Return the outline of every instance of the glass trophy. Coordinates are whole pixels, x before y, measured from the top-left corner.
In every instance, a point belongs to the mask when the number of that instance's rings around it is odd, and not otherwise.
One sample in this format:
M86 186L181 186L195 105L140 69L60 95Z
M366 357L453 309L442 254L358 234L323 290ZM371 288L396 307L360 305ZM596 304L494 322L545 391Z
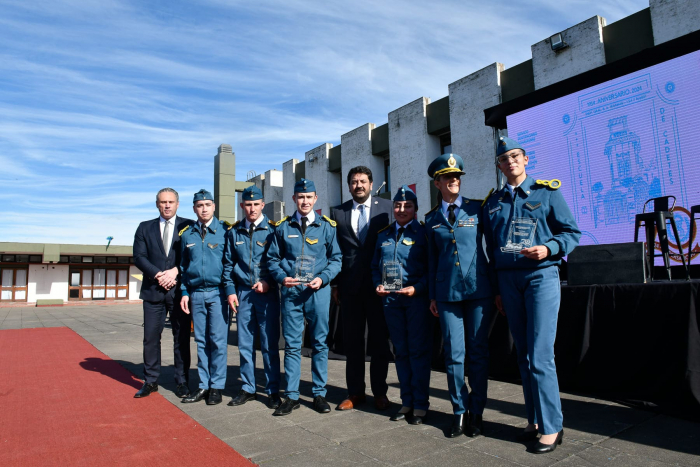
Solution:
M311 282L315 277L315 257L308 255L302 255L296 258L294 270L295 274L294 279L304 284Z
M256 284L266 277L268 273L266 265L264 262L253 263L251 274L252 272L252 285Z
M385 261L383 265L382 284L385 291L395 292L403 288L402 279L402 269L400 263L396 261Z
M532 247L534 242L537 224L537 219L527 218L513 218L510 225L505 247L501 247L501 251L505 253L519 253L522 249Z

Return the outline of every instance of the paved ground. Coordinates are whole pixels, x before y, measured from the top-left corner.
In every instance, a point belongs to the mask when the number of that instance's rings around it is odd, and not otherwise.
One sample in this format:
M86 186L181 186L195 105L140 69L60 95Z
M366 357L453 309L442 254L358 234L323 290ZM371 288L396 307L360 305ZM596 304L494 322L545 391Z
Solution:
M302 359L302 408L287 417L273 417L265 405L264 397L240 407L208 406L204 404L181 404L173 394L172 361L169 332L166 328L163 348L164 372L161 378L161 394L243 455L264 466L385 465L526 466L633 466L700 465L700 424L630 408L606 401L569 394L562 394L565 423L564 444L551 454L533 455L526 452L527 445L514 441L515 435L525 424L522 392L520 386L496 381L489 382L489 399L484 417L486 421L486 435L472 440L464 436L457 439L446 438L445 433L452 423L445 374L434 372L431 381L431 412L425 425L416 427L388 420L389 414L374 411L372 401L359 410L319 415L311 409L310 384L310 359ZM0 330L23 328L66 326L77 332L101 351L140 377L142 373L142 316L141 305L93 306L42 308L0 308ZM344 398L344 362L329 360L328 400L334 405ZM237 347L230 345L228 354L229 370L225 395L232 396L239 390ZM399 401L398 383L394 369L390 368L390 400ZM191 373L192 387L197 379L195 368ZM235 343L235 322L229 339ZM258 381L263 381L262 373L258 372ZM192 354L197 355L192 340Z

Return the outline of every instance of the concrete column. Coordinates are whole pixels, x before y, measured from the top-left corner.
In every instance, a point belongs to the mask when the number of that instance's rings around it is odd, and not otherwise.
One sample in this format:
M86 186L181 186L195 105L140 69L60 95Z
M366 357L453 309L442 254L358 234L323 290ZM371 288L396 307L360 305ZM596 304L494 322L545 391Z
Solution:
M376 191L385 180L384 171L384 158L375 156L372 153L371 131L375 128L375 124L371 123L367 123L341 136L341 167L340 182L342 186L341 192L342 198L341 202L345 202L351 198L347 185L347 175L351 168L362 165L367 167L372 171L373 179L373 187Z
M607 20L599 16L595 16L561 32L563 39L569 46L558 51L552 51L549 37L531 46L535 89L539 89L606 64L602 32Z
M404 184L409 185L415 184L419 208L419 219L423 220L423 214L430 210L430 179L427 173L428 166L433 159L440 155L440 146L439 137L427 134L426 106L430 103L430 98L422 97L388 114L390 158L390 165L392 185L392 198L399 186Z
M218 153L215 157L214 166L214 196L216 207L215 215L219 220L233 223L236 218L236 192L235 169L235 156L230 145L226 144L221 144L218 149Z
M339 205L341 197L340 192L340 175L329 172L329 151L333 144L326 143L305 153L305 178L314 182L317 192L318 200L315 206L316 210L320 209L323 215L330 216L330 208ZM293 208L291 212L295 212Z
M283 163L283 171L282 201L284 204L283 217L292 215L295 210L294 203L292 197L296 178L295 173L296 166L300 161L297 159L292 159Z
M467 175L462 178L461 194L467 198L482 199L487 195L490 189L496 187L495 146L494 130L484 124L484 109L499 104L501 100L500 73L505 69L502 63L494 63L449 85L450 120L452 151L463 158Z
M657 45L698 30L700 27L700 1L696 0L650 0L649 2L654 40L654 44Z

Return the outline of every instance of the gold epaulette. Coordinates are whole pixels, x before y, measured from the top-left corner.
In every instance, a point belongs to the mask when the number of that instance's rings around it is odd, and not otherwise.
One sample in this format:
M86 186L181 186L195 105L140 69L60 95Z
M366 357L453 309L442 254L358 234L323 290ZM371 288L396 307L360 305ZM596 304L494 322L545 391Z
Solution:
M180 230L178 235L181 236L182 236L182 235L186 230L190 228L189 224L188 226L185 227L181 230Z
M322 218L331 224L332 227L336 227L337 225L337 223L325 215L322 215Z
M423 221L419 221L420 224L424 226L425 224L425 222Z
M233 226L238 224L238 222L237 222L234 224L229 223L228 221L224 221L223 224L225 224L226 228L227 231L231 229Z
M553 179L551 180L536 180L535 184L545 186L553 190L556 190L560 188L562 183L559 179Z
M276 226L277 224L273 221L269 219L268 220L269 225Z
M494 191L494 189L492 188L484 199L482 203L481 204L482 208L484 206L486 202Z
M280 224L290 218L289 217L288 215L280 220L272 224L276 227L280 225Z
M377 233L381 233L383 231L387 229L392 225L390 224L377 231Z

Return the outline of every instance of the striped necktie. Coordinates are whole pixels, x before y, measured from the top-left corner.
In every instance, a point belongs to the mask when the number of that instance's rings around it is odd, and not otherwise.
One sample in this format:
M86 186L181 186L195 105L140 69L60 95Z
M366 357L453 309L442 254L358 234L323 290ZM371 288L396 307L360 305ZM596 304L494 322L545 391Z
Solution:
M360 242L364 244L368 231L368 225L366 216L365 211L365 205L360 204L362 205L358 205L359 214L358 219L358 237Z

